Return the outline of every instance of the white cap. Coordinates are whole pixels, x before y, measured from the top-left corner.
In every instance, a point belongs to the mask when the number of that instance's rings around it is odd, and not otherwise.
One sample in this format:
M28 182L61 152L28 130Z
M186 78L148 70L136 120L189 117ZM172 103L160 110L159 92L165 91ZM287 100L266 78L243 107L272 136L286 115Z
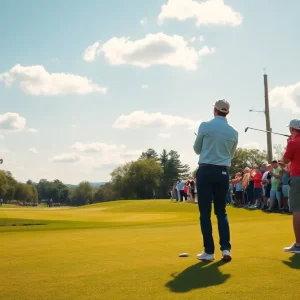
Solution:
M225 113L229 113L230 105L226 100L223 99L221 100L216 101L213 105L218 111Z
M289 127L300 130L300 120L298 119L294 119L290 121L289 125L286 126Z

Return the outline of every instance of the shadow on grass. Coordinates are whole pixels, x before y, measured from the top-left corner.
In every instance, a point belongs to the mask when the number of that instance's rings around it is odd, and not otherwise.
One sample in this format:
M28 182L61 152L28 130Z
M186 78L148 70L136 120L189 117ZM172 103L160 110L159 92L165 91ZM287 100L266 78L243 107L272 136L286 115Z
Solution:
M283 261L284 264L289 267L293 269L299 269L300 271L300 254L294 254L293 256L288 259L291 261Z
M178 274L175 273L170 275L174 278L166 284L166 288L167 286L172 292L177 293L184 293L188 292L192 290L214 286L222 284L226 282L230 278L231 274L223 274L219 269L219 267L227 263L220 261L215 263L207 262L201 262L189 267L182 272Z

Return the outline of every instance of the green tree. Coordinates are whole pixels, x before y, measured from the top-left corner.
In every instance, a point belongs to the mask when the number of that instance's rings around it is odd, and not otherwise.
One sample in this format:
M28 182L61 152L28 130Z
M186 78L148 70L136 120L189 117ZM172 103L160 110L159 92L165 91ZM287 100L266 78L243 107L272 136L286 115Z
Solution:
M232 160L231 164L230 173L233 175L237 173L237 172L241 172L244 168L248 167L251 168L255 165L260 165L265 161L267 160L267 155L265 151L261 151L257 149L248 149L238 148Z
M129 177L130 187L134 193L137 198L142 199L149 199L153 198L153 195L157 187L159 186L162 173L162 168L155 158L150 159L139 160L131 163L129 169Z
M6 194L9 188L8 179L7 181L6 173L4 171L0 171L0 198L3 198Z
M27 185L22 183L18 183L16 188L16 192L15 196L16 200L23 201L21 202L25 202L29 201L31 194L31 192L30 185Z
M94 203L104 202L109 201L116 200L118 199L116 191L114 185L111 183L106 183L98 188L94 195Z
M11 173L12 172L6 171L4 171L7 179L8 184L8 188L5 196L5 200L8 202L15 199L15 195L16 189L18 183L14 178Z
M38 203L39 197L38 198L38 193L37 189L35 185L30 185L29 187L29 191L28 191L30 195L30 199L29 201L34 203Z
M119 199L127 199L134 198L134 193L131 186L130 185L129 175L129 171L131 163L127 163L114 169L110 175L111 175L111 181L113 185L117 195Z
M78 206L85 205L89 204L93 202L93 194L94 192L92 187L89 182L82 182L75 188L74 193L72 199L72 205Z
M184 164L182 164L180 160L180 156L177 151L172 150L168 153L169 157L169 158L167 166L167 172L170 179L175 180L179 178L184 179L186 179L189 175L190 168L188 165Z
M140 159L155 159L157 162L159 159L158 153L154 150L155 149L149 148L146 152L142 152L141 157L140 155Z

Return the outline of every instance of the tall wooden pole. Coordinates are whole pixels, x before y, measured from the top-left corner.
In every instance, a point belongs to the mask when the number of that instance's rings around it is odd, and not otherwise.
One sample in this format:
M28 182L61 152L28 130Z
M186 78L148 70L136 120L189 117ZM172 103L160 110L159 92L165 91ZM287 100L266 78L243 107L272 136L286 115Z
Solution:
M272 140L271 131L272 131L270 123L269 101L268 82L268 78L267 74L264 74L264 81L265 99L265 107L266 125L266 130L271 132L268 132L267 135L267 147L268 161L271 162L273 158L272 149Z

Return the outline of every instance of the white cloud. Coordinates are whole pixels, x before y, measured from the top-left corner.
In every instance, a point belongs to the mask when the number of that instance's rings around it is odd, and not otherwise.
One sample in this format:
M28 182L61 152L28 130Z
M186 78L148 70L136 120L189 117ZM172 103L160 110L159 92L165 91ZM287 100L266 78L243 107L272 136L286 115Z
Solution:
M224 25L237 26L241 24L243 19L241 14L233 10L233 8L225 4L223 0L209 0L198 2L200 1L188 0L168 0L167 4L162 5L160 13L158 17L158 23L163 24L165 20L170 19L176 19L182 21L189 19L196 19L196 26L207 25Z
M87 78L78 75L67 73L48 73L43 66L39 65L35 66L29 66L25 67L17 64L8 72L0 74L0 81L3 81L8 88L16 81L19 81L21 89L28 94L37 96L42 95L48 96L72 94L78 94L83 95L93 93L100 93L104 94L107 92L107 88L100 87Z
M204 37L202 36L200 36L199 39L200 42L203 42L204 41Z
M76 124L72 124L71 127L75 129L76 127L77 129L77 125Z
M83 59L88 62L90 62L94 61L96 57L101 51L101 46L99 40L92 45L85 49L85 50L83 54Z
M28 151L33 153L36 154L38 153L38 150L37 149L33 147L34 148L29 148Z
M241 146L241 148L248 149L261 149L261 145L259 143L255 142L249 142Z
M140 87L143 89L148 89L149 87L149 86L145 84Z
M129 161L137 159L141 155L142 151L140 150L133 150L127 149L126 145L111 145L103 143L93 142L95 143L85 144L78 142L71 146L73 152L69 153L64 153L54 157L51 161L62 163L69 163L79 165L83 167L87 170L93 168L98 169L102 167L107 167L111 168ZM82 153L89 154L89 156L82 155Z
M3 141L5 137L3 137L5 136L0 134L0 141Z
M209 48L208 46L204 46L198 53L199 56L202 56L207 55L213 53L215 53L216 49L214 48Z
M281 107L294 113L300 113L300 82L297 83L292 85L286 86L282 86L276 87L271 90L269 95L270 101L270 106L273 107Z
M146 24L147 20L147 18L142 18L144 19L140 20L140 23L142 26Z
M75 163L80 161L81 160L81 156L79 154L75 153L64 153L53 157L52 160L53 162L60 163Z
M32 128L26 128L26 119L18 114L19 113L13 113L9 112L2 115L0 115L0 130L4 131L21 132L37 132L37 130Z
M171 134L169 133L160 133L158 136L161 138L167 139L171 137Z
M126 148L126 146L124 145L116 146L118 145L110 145L103 143L97 143L83 144L79 142L76 143L71 146L72 150L79 152L105 152L118 150L122 150Z
M184 39L182 36L175 35L171 36L161 32L154 34L148 34L142 39L133 41L128 37L123 37L119 38L115 37L104 43L101 49L101 54L102 52L108 62L113 65L121 65L128 64L143 68L147 68L154 65L167 65L173 67L181 67L187 70L196 70L201 56L204 56L215 52L215 48L210 48L207 46L201 49L197 49L191 46L189 41ZM96 54L100 54L99 50Z
M113 127L121 129L136 128L147 128L151 127L158 128L169 128L177 126L195 130L195 129L199 127L200 121L197 121L186 118L184 118L177 116L170 115L159 113L147 113L143 111L136 111L126 115L121 115L115 122Z

